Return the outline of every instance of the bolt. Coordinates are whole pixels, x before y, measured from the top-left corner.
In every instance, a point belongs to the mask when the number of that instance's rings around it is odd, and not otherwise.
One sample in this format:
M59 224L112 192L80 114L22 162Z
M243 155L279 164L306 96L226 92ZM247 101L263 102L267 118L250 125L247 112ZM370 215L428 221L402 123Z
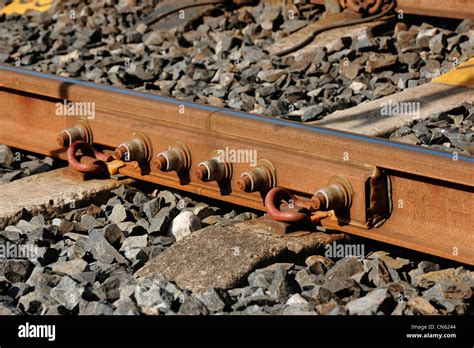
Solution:
M85 125L81 124L73 127L67 128L61 131L61 133L56 137L58 145L66 147L69 146L76 141L80 141L89 142L91 137L89 129Z
M120 145L114 152L113 157L117 160L121 160L125 155L128 151L126 147L124 145Z
M66 133L62 132L57 137L57 141L58 145L63 146L68 146L69 144L69 137Z
M207 168L203 165L199 165L196 169L194 173L195 177L199 180L202 181L208 181L209 176L209 172Z
M174 147L168 150L163 152L159 154L157 158L153 159L152 164L153 167L165 172L174 171L179 173L186 169L189 162L189 157L187 149L188 148Z
M322 207L326 207L327 203L326 198L326 196L320 192L317 192L311 199L311 206L314 211L318 210Z
M158 170L163 171L167 168L168 162L165 156L161 155L157 156L159 157L153 159L151 162L152 169L153 168L154 168Z
M148 155L150 152L149 146L142 138L136 137L129 141L120 145L115 149L114 154L114 158L117 160L121 160L125 161L130 162L134 161L141 162L148 160Z
M251 186L252 186L252 182L249 176L243 176L239 178L236 184L237 184L238 189L245 192L250 192Z
M237 183L237 187L241 190L248 193L253 192L261 192L266 191L270 189L274 186L271 173L269 169L265 166L260 166L243 173L242 173Z
M346 188L342 185L338 183L334 183L316 192L312 199L312 206L314 209L329 210L339 210L348 208L350 205L350 198L349 193Z

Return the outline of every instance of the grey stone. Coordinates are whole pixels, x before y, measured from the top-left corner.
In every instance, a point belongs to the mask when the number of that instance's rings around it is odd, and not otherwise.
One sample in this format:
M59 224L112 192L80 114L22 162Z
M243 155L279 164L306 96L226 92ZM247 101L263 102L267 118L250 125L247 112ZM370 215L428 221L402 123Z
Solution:
M42 173L48 171L51 167L37 159L35 160L22 162L20 165L20 168L27 170L30 175Z
M319 255L312 255L305 260L305 263L308 267L311 272L312 273L318 275L325 274L329 268L330 269L334 264L334 262L330 259L326 257Z
M326 303L330 301L333 296L332 295L331 291L322 286L317 285L315 286L309 290L304 291L300 294L305 298L308 299L317 303L318 304Z
M203 303L210 312L221 312L225 310L231 303L230 299L227 293L221 289L210 289L201 293L197 293L194 295L199 301Z
M264 269L260 269L253 272L248 276L247 280L250 286L255 287L261 287L265 289L269 287L272 282L273 277L275 272L272 270Z
M351 301L346 304L346 307L351 315L369 315L376 314L380 311L385 314L391 313L395 307L395 302L386 288L382 288L380 289L376 289L370 292L365 296Z
M81 273L85 270L87 266L87 262L81 259L75 259L65 262L58 262L49 266L50 267L51 267L53 272L56 273L70 275L68 276L76 275Z
M58 229L58 233L61 235L72 232L75 230L75 223L67 220L66 219L62 219L59 225Z
M135 282L133 277L129 274L125 272L117 272L112 275L108 278L100 285L99 290L102 295L103 293L104 299L110 301L114 301L120 298L120 290L124 287L130 284L133 285Z
M164 191L160 191L157 195L157 198L162 202L164 202L160 204L163 206L173 207L177 207L176 206L178 202L178 199L175 194L167 190L162 190Z
M53 298L69 310L73 310L78 304L82 294L82 290L74 280L67 276L64 276L61 280L57 286L52 289L50 293L52 298Z
M116 315L139 315L140 313L139 309L138 308L134 302L129 298L124 298L126 299L121 299L115 302L114 303L115 308L116 308L113 314Z
M78 259L82 259L85 255L85 250L76 244L74 245L73 245L67 249L67 256L69 260Z
M101 226L101 222L100 224L93 216L89 215L83 215L81 218L80 224L81 230L86 231L96 228Z
M138 284L137 284L135 288L134 295L137 304L145 314L154 314L165 313L169 311L171 307L173 301L173 297L165 290L160 286L160 282L155 280L145 279Z
M136 192L134 196L132 201L134 205L138 206L142 206L144 204L149 201L149 198L141 192Z
M413 298L408 301L408 306L412 309L414 313L418 314L427 315L434 315L438 313L438 311L434 306L430 304L430 302L422 297L415 297L417 298Z
M186 296L184 300L179 309L179 314L184 315L205 315L209 314L209 312L205 305L194 296Z
M88 238L84 245L86 251L90 251L95 259L104 263L111 264L115 260L120 263L124 264L128 264L128 262L113 246L109 244L100 230L92 230L90 233Z
M270 70L263 70L258 73L257 76L260 80L267 82L274 82L281 77L286 73L284 70L280 69L272 69Z
M249 307L253 305L264 306L271 306L276 304L277 302L278 301L266 295L257 295L255 296L246 297L240 300L236 303L231 306L233 310L241 310L245 308Z
M336 262L332 268L325 274L328 279L334 277L350 277L354 275L364 271L364 267L362 262L358 258L354 257L345 257Z
M133 262L137 262L136 266L135 264L136 269L144 265L145 262L148 261L149 257L148 254L142 249L137 248L133 249L127 249L125 252L125 257L129 260Z
M84 308L78 313L81 315L111 315L114 313L114 309L110 304L101 302L99 301L91 301L93 302L88 302Z
M157 214L161 207L160 202L160 200L156 198L155 198L151 200L147 202L146 202L142 205L143 209L143 211L149 219L154 217Z
M114 206L112 211L108 218L110 222L119 223L125 221L127 218L127 212L123 205L119 204L114 205Z
M438 35L433 36L429 42L429 50L435 54L441 54L445 48L447 44L447 42L445 34L441 32L442 33L436 34Z
M354 279L345 277L333 277L328 279L324 282L323 286L329 290L334 294L341 298L352 296L359 297L361 293L361 289L360 286Z
M7 260L3 266L3 276L11 283L21 282L25 282L29 277L34 267L30 261L26 260L21 260Z
M300 287L303 291L307 290L311 290L313 288L318 285L321 285L321 279L317 275L313 274L309 271L310 270L306 268L297 272L295 279L298 283Z
M369 58L365 66L366 72L371 73L380 68L385 68L395 64L398 58L397 56L392 54L386 53L372 53L369 57Z
M103 228L103 230L104 236L108 243L112 245L119 245L124 241L125 237L124 233L122 231L118 226L117 224L110 224Z
M381 287L385 285L393 280L399 280L397 279L392 279L391 275L384 263L380 260L376 259L374 260L368 260L366 261L368 269L369 269L368 276L369 281L377 287Z
M315 311L311 309L313 308L308 304L293 304L285 307L281 313L283 315L293 315L291 316L298 315L315 315L319 314Z
M10 315L19 315L22 313L17 308L10 303L5 301L0 301L0 314L1 316Z
M123 251L136 248L143 248L147 246L148 241L148 237L147 235L143 235L141 236L137 236L129 237L124 240L120 249L120 251Z
M13 153L10 148L6 145L2 144L0 144L0 166L10 166L13 162L14 161L14 157Z
M268 290L269 296L281 302L285 302L292 293L296 291L297 285L289 279L287 272L284 268L278 268L275 272L272 282Z
M53 305L57 303L47 295L43 297L38 291L32 291L22 296L18 301L18 308L24 312L28 314L41 314L44 309L49 305Z

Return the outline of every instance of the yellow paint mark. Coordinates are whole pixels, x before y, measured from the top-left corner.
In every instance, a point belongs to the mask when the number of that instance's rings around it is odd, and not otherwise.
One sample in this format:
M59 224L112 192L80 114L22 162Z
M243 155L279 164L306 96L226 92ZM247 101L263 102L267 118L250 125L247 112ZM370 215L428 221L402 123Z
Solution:
M455 86L462 86L474 89L474 58L472 58L467 61L461 64L447 73L436 78L431 81L433 82Z
M35 11L44 12L50 9L53 4L53 0L13 0L13 2L4 7L1 11L2 14L6 14L8 15L16 13L19 14L24 14L26 11L31 10Z

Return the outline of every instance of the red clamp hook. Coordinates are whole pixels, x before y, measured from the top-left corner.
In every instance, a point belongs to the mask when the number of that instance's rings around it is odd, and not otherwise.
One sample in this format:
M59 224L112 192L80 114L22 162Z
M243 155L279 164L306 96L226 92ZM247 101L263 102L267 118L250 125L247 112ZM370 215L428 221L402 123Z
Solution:
M275 220L285 222L307 222L311 221L311 209L312 211L311 203L306 203L299 200L295 197L287 190L283 188L279 187L275 187L268 192L265 198L265 204L267 211L268 215ZM279 207L283 200L290 203L290 209L292 205L296 208L302 208L307 210L307 212L297 211L281 211Z
M112 156L104 154L98 151L86 142L80 140L72 143L69 147L67 151L67 157L69 164L71 168L79 172L91 174L100 174L104 172L104 165L99 162L109 162L113 160ZM91 157L98 160L91 163L81 163L76 156L77 150L81 150L83 156Z
M382 0L347 0L346 2L346 6L354 12L358 12L357 13L365 11L369 13L370 14L374 14L378 12L382 6Z

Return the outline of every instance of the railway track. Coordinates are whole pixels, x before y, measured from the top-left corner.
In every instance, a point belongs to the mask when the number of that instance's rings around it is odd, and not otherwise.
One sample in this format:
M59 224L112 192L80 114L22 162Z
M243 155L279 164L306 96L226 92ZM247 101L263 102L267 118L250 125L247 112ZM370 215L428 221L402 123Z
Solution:
M329 209L317 209L316 215L321 212L328 213L319 220L323 226L456 260L474 265L472 234L464 229L471 224L473 206L473 158L368 137L278 120L160 97L2 66L0 70L1 86L0 100L5 107L5 119L0 134L0 142L50 156L66 159L66 148L58 145L58 136L71 133L73 138L59 143L68 145L70 141L87 141L104 151L117 152L122 144L126 144L126 151L113 166L119 174L246 206L255 209L265 210L263 198L268 191L277 186L286 188L302 199L311 199L318 190L324 190L328 196L332 182L342 184L351 201L341 201L340 196L329 197ZM87 100L95 104L96 114L94 119L78 122L56 114L57 103L61 104L64 99L77 104ZM218 155L240 150L257 153L259 162L253 168L247 163L234 163L229 159ZM172 163L170 149L179 152L173 168L158 167L158 163L164 153ZM254 189L241 186L246 176L256 181ZM458 207L456 213L451 212L454 204ZM205 167L209 173L201 174Z
M471 9L462 1L447 2L399 0L395 12L391 1L340 1L348 7L362 5L356 13L338 12L321 17L320 0L311 0L297 6L287 1L280 12L259 1L260 11L249 1L190 1L140 7L143 13L134 13L129 5L119 5L119 13L129 13L128 23L120 23L119 34L105 26L94 43L61 50L71 38L69 28L49 49L20 41L23 36L38 37L63 31L61 13L75 8L73 3L55 4L55 29L48 33L37 21L23 32L15 28L11 39L0 41L0 57L11 65L0 65L0 102L2 106L0 143L57 159L70 166L35 178L0 188L0 197L12 197L12 204L0 204L13 212L0 226L5 232L0 241L12 239L45 246L48 252L32 264L23 260L3 273L12 286L9 292L23 282L41 282L40 277L61 274L61 282L52 279L47 297L40 286L14 295L14 306L26 313L153 314L176 312L183 314L206 314L233 311L251 314L277 313L290 314L434 314L465 313L472 299L473 232L474 200L474 160L472 149L472 62L469 58L472 24L465 20L456 30L398 23L393 36L371 37L371 30L385 32L398 13L465 19ZM244 52L234 63L232 54L216 48L216 54L182 68L181 55L207 53L201 30L208 26L217 32L235 27ZM364 128L371 120L380 121L381 107L385 102L421 104L422 112L416 117L411 114L382 130L375 124ZM110 199L81 208L75 206L80 186L90 195L134 181L159 185L161 193L145 194L129 186L121 186ZM321 256L322 249L333 251L351 238L354 246L390 244L390 254L374 249L362 260L331 253ZM405 248L431 255L430 262L422 261L415 265ZM146 297L149 288L166 289L173 300ZM294 10L308 23L292 26L284 14ZM227 211L227 203L267 215L257 218L254 213ZM50 215L57 204L71 204L71 212ZM32 196L25 209L41 215L30 217L13 192L20 197ZM247 97L224 100L218 89L224 88L230 96L243 92ZM257 81L239 71L258 68ZM81 22L90 11L93 7L79 5ZM37 209L34 202L42 202L49 195L50 207ZM144 46L153 58L142 62L140 51ZM358 120L357 133L338 130L351 128L352 118ZM102 302L93 297L83 300L88 285ZM0 305L0 313L16 313L16 308ZM238 18L250 23L241 36ZM261 62L245 61L245 54L260 56ZM250 19L266 19L261 31ZM211 199L218 208L192 201ZM89 279L88 272L101 272L108 275ZM188 223L185 233L177 229L178 221ZM173 16L184 10L186 24ZM441 270L438 264L464 266ZM375 294L383 297L383 303L373 304ZM160 32L151 46L149 33ZM240 50L227 41L228 49L240 54ZM87 60L105 68L101 74ZM376 41L383 53L371 52ZM316 55L326 45L331 48L321 56ZM456 299L445 294L455 287ZM417 119L407 131L406 120ZM170 283L156 273L162 273L177 284ZM0 33L11 33L0 22ZM112 10L108 4L97 10L105 12ZM456 66L452 72L425 83ZM257 50L244 50L249 41ZM288 288L289 293L280 294L278 287ZM271 32L282 24L284 32ZM303 62L310 56L319 63ZM63 298L63 290L75 296ZM45 229L38 237L36 226ZM230 21L223 22L228 9ZM22 68L24 62L35 70ZM423 143L434 147L409 145ZM244 278L248 286L240 289Z

